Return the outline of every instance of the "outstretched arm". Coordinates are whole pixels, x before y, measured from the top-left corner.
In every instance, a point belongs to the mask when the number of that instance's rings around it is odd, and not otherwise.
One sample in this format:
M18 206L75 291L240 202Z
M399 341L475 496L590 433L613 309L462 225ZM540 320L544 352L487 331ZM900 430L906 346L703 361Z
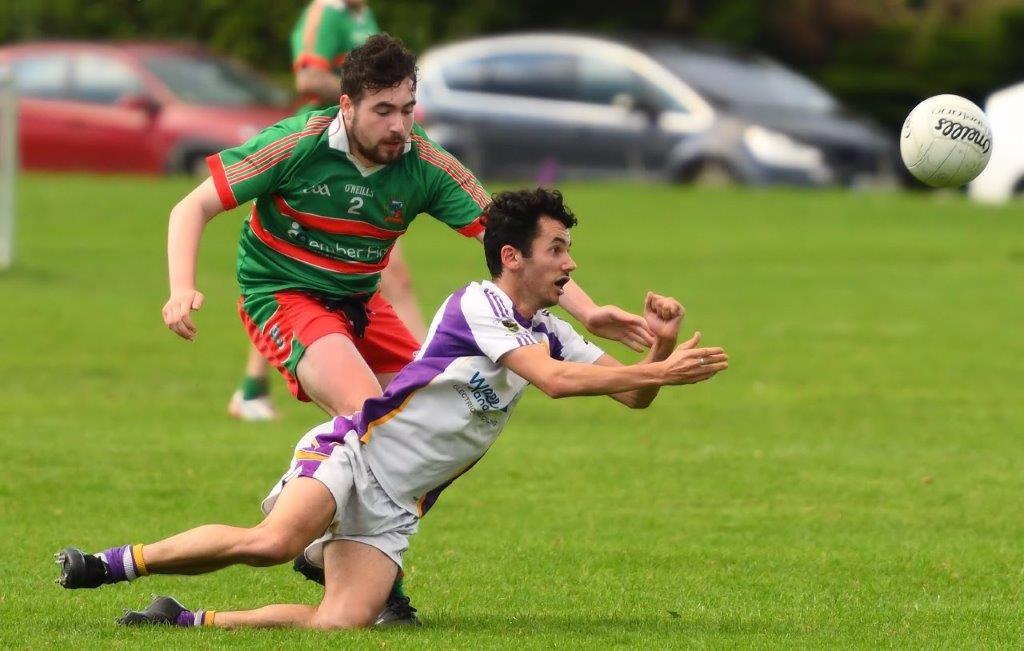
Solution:
M199 246L203 230L206 224L223 209L212 178L207 178L173 208L170 214L168 233L168 261L170 296L162 311L165 324L178 335L190 341L194 339L197 330L191 319L190 312L201 308L204 299L203 294L196 289L196 270Z
M609 366L558 361L550 357L546 346L539 344L521 347L511 351L501 358L501 363L553 398L588 395L609 395L640 390L649 390L666 385L690 384L707 380L728 367L727 356L722 348L696 348L701 334L695 333L693 337L676 348L669 357L662 361L626 366Z
M560 302L561 306L595 335L607 339L618 341L638 352L654 345L654 337L643 317L628 312L614 305L598 306L575 281L570 281L565 287Z

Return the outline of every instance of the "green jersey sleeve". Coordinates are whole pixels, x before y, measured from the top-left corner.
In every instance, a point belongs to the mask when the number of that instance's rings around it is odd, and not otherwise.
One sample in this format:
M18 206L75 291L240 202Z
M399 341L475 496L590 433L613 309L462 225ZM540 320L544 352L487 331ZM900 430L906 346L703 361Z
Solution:
M428 204L425 211L435 218L468 237L475 237L485 229L481 215L490 202L489 196L475 176L453 156L427 137L424 131L417 124L412 131L411 137L419 163L423 169L428 195Z
M209 156L206 160L219 197L225 211L275 189L293 164L293 155L301 137L312 132L306 123L306 115L286 119L261 131L245 143Z

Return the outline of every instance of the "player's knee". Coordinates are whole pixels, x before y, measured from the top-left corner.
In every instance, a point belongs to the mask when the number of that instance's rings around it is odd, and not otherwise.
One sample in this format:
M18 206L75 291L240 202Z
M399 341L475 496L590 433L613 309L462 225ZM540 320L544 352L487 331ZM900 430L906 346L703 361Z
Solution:
M335 397L327 402L325 410L329 412L332 417L341 416L349 416L361 410L365 399L361 398L357 400L343 397Z
M297 539L292 533L265 527L257 527L251 530L252 534L246 548L246 555L251 566L269 566L282 564L293 560L304 548L303 542Z
M379 613L365 605L349 604L342 608L325 608L321 605L314 619L314 627L322 629L346 629L367 628L372 627Z

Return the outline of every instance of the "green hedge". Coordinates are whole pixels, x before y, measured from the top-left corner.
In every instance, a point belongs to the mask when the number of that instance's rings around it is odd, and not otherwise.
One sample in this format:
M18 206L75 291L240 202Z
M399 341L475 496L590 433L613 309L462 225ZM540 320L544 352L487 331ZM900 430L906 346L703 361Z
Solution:
M1024 79L1024 0L904 0L650 0L644 3L624 3L619 0L589 0L586 12L573 3L544 0L446 0L371 0L380 24L419 51L434 43L472 35L519 29L580 29L613 34L622 30L663 32L721 40L764 51L813 76L854 107L896 130L909 108L925 96L945 92L959 93L980 102L992 90ZM45 38L193 40L248 61L273 74L288 75L289 65L288 35L306 0L15 0L0 3L0 42Z

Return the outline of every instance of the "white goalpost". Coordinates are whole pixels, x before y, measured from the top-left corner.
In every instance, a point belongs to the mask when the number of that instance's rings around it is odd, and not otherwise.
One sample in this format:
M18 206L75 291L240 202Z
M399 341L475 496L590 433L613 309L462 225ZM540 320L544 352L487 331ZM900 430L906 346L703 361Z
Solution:
M15 189L18 164L17 98L13 72L10 68L0 65L0 269L9 268L13 262L14 252L15 208Z

